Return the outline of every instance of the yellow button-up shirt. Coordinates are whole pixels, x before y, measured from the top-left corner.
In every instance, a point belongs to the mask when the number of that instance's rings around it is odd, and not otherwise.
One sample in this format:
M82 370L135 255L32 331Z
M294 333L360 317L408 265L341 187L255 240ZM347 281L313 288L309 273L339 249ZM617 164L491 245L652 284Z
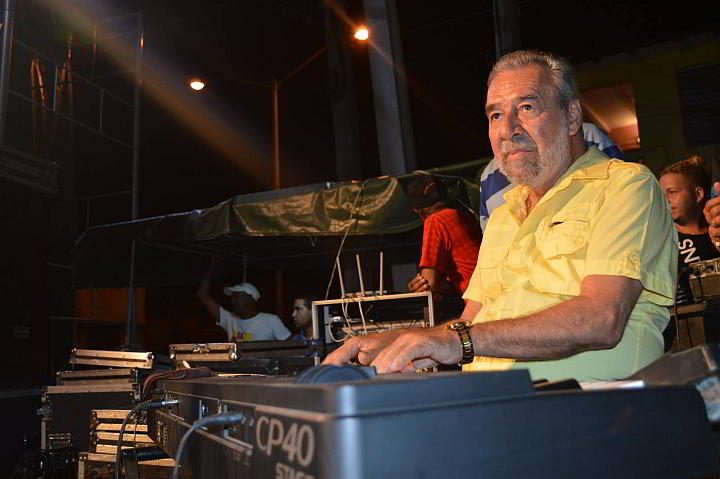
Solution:
M573 377L579 380L606 380L624 378L656 359L664 352L662 332L669 320L668 306L672 304L677 263L677 236L665 197L654 175L642 165L612 160L593 147L575 161L557 183L541 199L530 214L526 214L525 201L530 191L524 186L517 186L505 194L506 203L491 214L481 247L477 264L464 298L482 303L482 307L472 324L525 316L541 311L579 295L581 282L587 275L618 275L640 280L644 288L631 314L620 343L614 349L583 352L560 360L523 362L500 358L476 357L474 362L465 366L465 370L493 370L513 368L528 368L533 378L554 380Z

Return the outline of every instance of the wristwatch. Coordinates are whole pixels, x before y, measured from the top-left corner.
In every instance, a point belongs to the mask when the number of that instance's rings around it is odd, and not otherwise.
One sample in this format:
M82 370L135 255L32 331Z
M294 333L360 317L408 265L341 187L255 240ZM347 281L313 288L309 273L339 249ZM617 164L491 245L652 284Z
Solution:
M456 332L460 339L462 351L462 356L458 364L461 366L472 362L474 358L474 349L468 323L461 321L448 324L448 328Z

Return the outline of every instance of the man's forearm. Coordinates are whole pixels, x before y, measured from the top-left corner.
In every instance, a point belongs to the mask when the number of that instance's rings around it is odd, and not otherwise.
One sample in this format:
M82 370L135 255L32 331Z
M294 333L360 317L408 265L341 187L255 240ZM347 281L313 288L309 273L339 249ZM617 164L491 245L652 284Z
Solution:
M628 319L642 288L639 282L629 287L627 293L612 303L603 295L583 294L540 312L524 317L476 324L471 328L471 332L476 355L509 358L526 361L559 359L588 350L610 349L620 341Z
M196 293L196 297L201 301L214 320L217 322L220 320L220 306L214 299L211 294L212 280L216 263L213 262L201 282Z
M197 298L209 297L211 292L212 280L214 272L214 265L211 265L208 269L201 282L196 293Z
M196 293L196 296L199 298L207 297L210 296L211 283L209 278L205 277L200 284Z
M456 288L443 277L437 270L430 268L421 268L420 275L427 280L431 292L443 295L455 295L459 294Z

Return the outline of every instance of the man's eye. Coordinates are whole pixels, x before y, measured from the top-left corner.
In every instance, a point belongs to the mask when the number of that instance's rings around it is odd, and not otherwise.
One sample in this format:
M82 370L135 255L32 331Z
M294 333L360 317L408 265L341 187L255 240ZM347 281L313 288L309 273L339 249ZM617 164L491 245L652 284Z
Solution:
M524 111L531 111L533 110L533 106L529 104L525 104L520 106L520 109Z
M500 117L501 116L500 113L491 113L489 116L490 120L498 120Z

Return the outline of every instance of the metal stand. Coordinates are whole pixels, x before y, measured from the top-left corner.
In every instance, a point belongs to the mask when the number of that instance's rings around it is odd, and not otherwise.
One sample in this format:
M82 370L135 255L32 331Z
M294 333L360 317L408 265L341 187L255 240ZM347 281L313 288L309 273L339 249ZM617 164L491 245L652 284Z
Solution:
M434 318L434 306L431 292L420 292L418 293L408 293L381 295L373 295L350 297L340 299L316 301L312 302L313 339L312 343L318 345L322 352L320 356L315 356L314 361L315 365L318 365L326 354L327 348L325 333L325 321L321 326L319 317L319 308L323 308L323 317L327 316L330 305L357 304L359 308L364 303L372 303L382 301L397 301L420 298L425 298L427 302L428 313L426 321L429 327L433 327L435 323Z

